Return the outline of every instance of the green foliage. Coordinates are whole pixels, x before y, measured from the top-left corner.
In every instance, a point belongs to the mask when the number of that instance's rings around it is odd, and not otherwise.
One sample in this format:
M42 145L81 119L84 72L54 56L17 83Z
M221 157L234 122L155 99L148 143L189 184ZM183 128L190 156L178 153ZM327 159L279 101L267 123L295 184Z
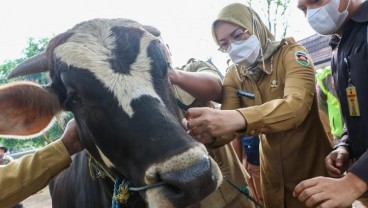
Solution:
M8 148L10 152L17 152L30 149L42 147L60 137L63 131L64 126L63 128L56 122L50 129L45 132L40 136L30 139L1 138L0 139L0 143L4 144ZM7 60L0 64L0 85L8 83L7 77L10 72L14 67L22 62L27 59L45 50L47 45L49 41L49 38L42 38L37 40L33 38L29 38L28 44L26 48L22 50L22 57L14 60ZM47 73L36 73L38 74L29 75L14 79L10 81L27 80L36 82L40 84L47 84L48 80ZM68 115L66 119L67 120L71 119L72 115Z
M23 49L22 53L26 59L33 56L41 52L45 51L47 45L50 39L48 38L43 38L36 40L33 38L29 38L28 42L28 46L24 49Z
M7 77L11 70L19 63L21 62L16 60L7 60L2 64L0 66L0 84L3 84L8 83Z
M22 50L22 57L14 60L7 60L3 62L5 63L0 64L0 84L4 84L9 82L9 80L7 80L7 77L10 72L14 67L22 62L27 59L45 50L48 43L50 39L48 38L43 38L36 40L33 38L29 38L27 47L26 48ZM40 84L47 84L48 80L47 73L38 73L30 75L29 75L19 78L15 78L11 81L22 80L27 80L36 82Z
M23 140L6 138L0 138L0 143L1 143L6 147L7 147L10 153L20 152L21 151L28 150L41 147L47 144L46 143L41 137L36 137L38 138L31 139L27 139Z

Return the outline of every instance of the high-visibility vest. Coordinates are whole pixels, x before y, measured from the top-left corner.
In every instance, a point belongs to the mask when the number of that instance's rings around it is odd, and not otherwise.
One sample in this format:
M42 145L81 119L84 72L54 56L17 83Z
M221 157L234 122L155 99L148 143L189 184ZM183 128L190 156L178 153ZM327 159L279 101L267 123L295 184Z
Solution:
M333 94L332 95L331 90L335 90L334 88L330 89L324 84L323 80L327 79L331 79L331 67L330 69L329 67L324 69L320 72L316 74L316 76L317 82L320 87L321 91L325 94L327 98L326 103L327 103L328 111L329 122L331 130L331 134L336 137L341 137L343 128L343 122L340 105L338 98Z

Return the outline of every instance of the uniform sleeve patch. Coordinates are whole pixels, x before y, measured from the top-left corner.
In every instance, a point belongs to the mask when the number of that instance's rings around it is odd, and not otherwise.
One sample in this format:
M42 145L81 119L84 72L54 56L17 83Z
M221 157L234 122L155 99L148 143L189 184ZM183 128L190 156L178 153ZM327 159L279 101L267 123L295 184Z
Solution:
M306 52L302 51L296 51L295 54L295 58L296 62L304 66L308 66L310 65L310 61L309 57L308 57Z

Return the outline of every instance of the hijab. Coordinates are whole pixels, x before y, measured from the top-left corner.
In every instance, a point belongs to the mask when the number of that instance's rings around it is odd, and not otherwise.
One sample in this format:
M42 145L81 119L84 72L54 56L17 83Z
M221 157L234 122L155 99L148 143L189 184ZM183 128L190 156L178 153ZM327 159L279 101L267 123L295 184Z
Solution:
M274 42L275 38L262 21L259 16L252 8L248 7L243 4L239 3L234 3L227 6L222 9L213 23L211 29L213 38L217 45L219 45L215 32L216 23L220 21L228 22L239 26L247 30L252 35L256 35L260 42L262 51L261 55L258 59L255 65L248 67L250 68L245 69L245 73L252 74L257 73L256 70L258 63L261 63L270 58L274 52L278 49L280 45L280 41L275 41ZM261 69L261 70L266 72L266 69ZM258 81L259 76L256 76ZM262 67L264 68L264 63Z

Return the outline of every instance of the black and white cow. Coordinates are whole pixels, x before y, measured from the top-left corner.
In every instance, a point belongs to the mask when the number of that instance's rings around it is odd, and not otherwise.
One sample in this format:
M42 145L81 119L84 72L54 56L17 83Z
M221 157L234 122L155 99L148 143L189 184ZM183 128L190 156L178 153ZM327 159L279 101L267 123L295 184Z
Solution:
M26 137L39 133L49 125L54 116L63 111L71 111L75 117L82 142L94 158L98 161L116 178L127 178L133 186L143 186L165 181L165 185L143 191L139 193L149 207L185 207L198 202L217 188L222 180L222 175L217 164L209 157L205 147L191 138L183 129L177 118L171 90L167 75L167 61L159 41L136 22L128 19L94 19L79 24L52 39L48 45L46 52L29 59L14 69L9 76L14 77L42 71L49 71L51 81L48 87L26 82L17 82L0 87L0 135L14 135ZM103 207L111 206L112 182L105 182L105 187L95 190L85 190L85 194L98 199L101 192L108 195ZM85 151L74 162L72 166L87 171ZM102 205L92 204L71 204L67 205L54 204L54 207L101 207ZM67 182L53 183L52 190L57 189ZM82 177L90 177L76 173L72 176L86 182ZM68 170L63 175L72 173L77 170ZM65 192L64 196L76 197Z

